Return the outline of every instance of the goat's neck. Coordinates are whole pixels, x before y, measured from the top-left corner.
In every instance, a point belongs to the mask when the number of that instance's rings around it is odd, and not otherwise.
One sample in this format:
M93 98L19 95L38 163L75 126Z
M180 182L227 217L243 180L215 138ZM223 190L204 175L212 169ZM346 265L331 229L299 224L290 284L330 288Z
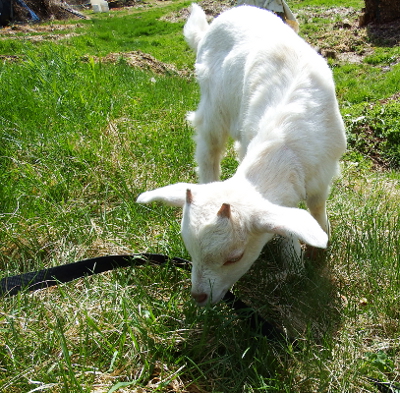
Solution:
M257 146L250 146L247 153L233 178L245 185L252 188L259 193L266 199L273 203L285 206L290 206L295 207L300 201L305 199L305 186L304 173L297 157L293 151L283 143L262 143Z

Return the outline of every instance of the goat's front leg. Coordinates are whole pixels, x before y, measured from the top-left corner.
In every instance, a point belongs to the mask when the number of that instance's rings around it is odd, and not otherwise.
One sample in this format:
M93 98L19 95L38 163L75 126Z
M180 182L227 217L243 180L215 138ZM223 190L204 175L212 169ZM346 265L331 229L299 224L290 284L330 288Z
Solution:
M309 209L312 216L314 217L321 227L327 234L329 239L330 235L330 225L327 214L326 209L326 199L325 195L317 197L317 196L307 198L307 205ZM307 246L305 255L308 259L315 260L319 260L323 258L325 254L325 250L316 248L311 246ZM326 195L329 194L327 190Z
M330 236L330 227L327 215L326 208L326 199L325 195L320 197L316 196L307 198L307 205L309 209L311 214L316 220L324 231L327 233L328 237Z
M291 272L296 273L301 273L304 269L304 262L302 258L302 251L299 239L294 236L289 237L283 237L280 239L281 253L281 257L285 264L285 268Z
M226 138L219 135L219 138L213 137L206 138L197 136L197 142L195 156L196 161L198 165L197 169L200 183L207 183L219 181L221 172L220 165L225 149Z

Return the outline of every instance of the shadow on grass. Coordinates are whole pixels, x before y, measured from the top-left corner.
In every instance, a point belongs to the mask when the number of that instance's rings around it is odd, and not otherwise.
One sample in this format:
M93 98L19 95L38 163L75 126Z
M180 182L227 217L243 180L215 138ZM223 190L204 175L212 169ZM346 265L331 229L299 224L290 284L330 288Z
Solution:
M272 340L264 336L261 327L254 329L245 314L239 316L222 302L216 306L194 310L195 305L186 305L186 322L192 327L190 338L177 354L180 356L184 353L194 364L194 368L202 373L204 380L208 381L213 391L244 392L247 387L277 391L297 391L299 382L293 370L298 360L304 356L308 348L318 345L329 345L341 324L341 301L324 257L314 262L306 260L305 269L296 270L285 265L279 257L279 242L271 242L265 249L250 271L235 285L235 294L251 308L247 316L251 316L252 310L270 324L283 331L287 337Z
M291 341L307 339L317 343L334 335L341 323L341 314L342 300L338 295L338 291L331 277L326 255L322 253L312 259L305 258L305 268L289 266L281 259L279 249L279 240L267 245L262 254L253 266L249 273L238 282L237 289L240 297L254 309L258 311L263 318L284 330Z
M367 25L367 34L369 39L374 45L384 47L394 47L399 45L400 41L400 20L395 21L383 24L379 24L371 23Z

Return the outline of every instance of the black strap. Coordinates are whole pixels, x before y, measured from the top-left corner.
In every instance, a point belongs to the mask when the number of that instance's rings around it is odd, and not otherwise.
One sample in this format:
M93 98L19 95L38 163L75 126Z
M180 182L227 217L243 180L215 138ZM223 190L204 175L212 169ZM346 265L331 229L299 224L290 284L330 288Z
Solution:
M82 277L100 273L117 268L132 266L140 266L148 264L163 265L170 263L175 266L188 270L191 268L190 262L184 259L177 257L171 258L162 254L156 254L145 253L141 254L119 255L104 256L80 261L37 271L4 278L0 282L0 296L11 296L15 295L22 290L33 291L57 285L59 283L65 283ZM247 319L252 330L257 332L272 340L282 339L286 336L278 327L266 321L258 315L232 293L228 291L223 300L233 309L235 310L238 316Z
M160 254L150 254L145 253L141 254L121 255L115 255L99 257L84 260L73 263L62 265L34 272L27 273L5 278L0 281L0 296L12 296L24 289L28 291L33 291L44 288L53 286L59 283L65 283L82 277L100 273L117 268L132 266L140 266L150 263L159 265L163 265L170 261L175 265L184 268L189 269L190 265L189 261L179 258L173 258L171 259L164 255Z

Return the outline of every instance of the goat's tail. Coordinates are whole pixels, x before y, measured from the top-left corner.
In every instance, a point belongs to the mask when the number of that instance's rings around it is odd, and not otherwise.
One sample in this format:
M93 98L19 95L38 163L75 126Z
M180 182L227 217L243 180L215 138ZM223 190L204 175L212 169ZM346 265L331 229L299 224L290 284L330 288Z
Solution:
M200 41L209 28L209 25L207 21L206 15L202 8L194 2L191 6L191 12L189 17L184 27L184 36L187 42L192 49L197 52L198 45Z

